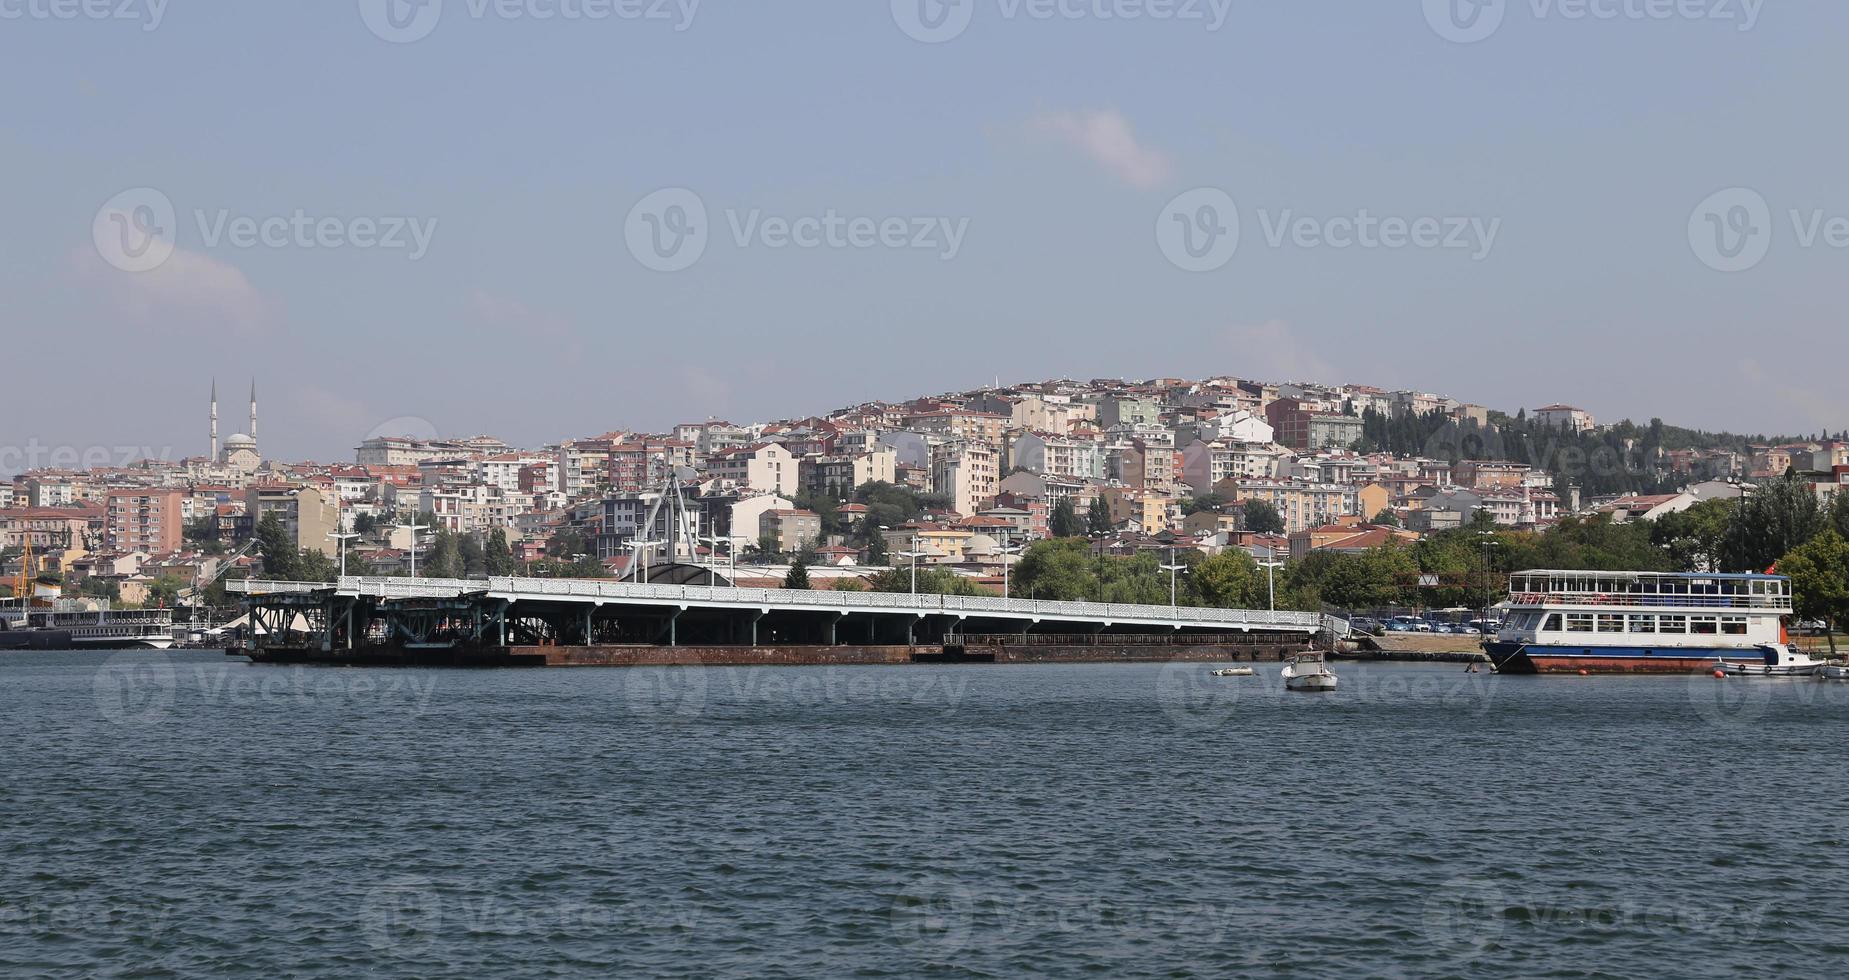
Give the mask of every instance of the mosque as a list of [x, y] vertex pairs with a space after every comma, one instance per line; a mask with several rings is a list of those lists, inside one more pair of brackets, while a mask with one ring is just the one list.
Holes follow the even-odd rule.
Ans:
[[210, 419], [211, 460], [215, 466], [248, 474], [253, 473], [262, 466], [262, 458], [257, 443], [258, 417], [256, 387], [253, 379], [251, 387], [249, 411], [249, 433], [237, 433], [226, 438], [221, 446], [219, 435], [218, 399], [215, 380], [212, 385]]

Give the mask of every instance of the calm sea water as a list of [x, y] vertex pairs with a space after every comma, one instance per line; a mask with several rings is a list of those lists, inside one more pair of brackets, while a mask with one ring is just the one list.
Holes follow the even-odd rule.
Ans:
[[1256, 678], [1213, 680], [1202, 665], [538, 672], [350, 671], [256, 667], [205, 654], [7, 655], [0, 659], [0, 974], [66, 976], [786, 976], [1669, 975], [1841, 976], [1849, 959], [1849, 830], [1844, 830], [1849, 685], [1658, 678], [1502, 678], [1437, 667], [1339, 665], [1344, 689], [1331, 695], [1285, 694], [1269, 666]]

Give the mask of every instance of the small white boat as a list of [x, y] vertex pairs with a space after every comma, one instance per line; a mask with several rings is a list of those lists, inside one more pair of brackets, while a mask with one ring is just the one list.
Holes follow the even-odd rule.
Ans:
[[1216, 669], [1211, 672], [1211, 676], [1220, 677], [1251, 676], [1255, 674], [1254, 668], [1247, 666], [1236, 666]]
[[1283, 666], [1282, 675], [1287, 691], [1333, 691], [1337, 686], [1338, 678], [1328, 667], [1321, 654], [1306, 654], [1294, 657]]
[[1816, 660], [1787, 644], [1768, 644], [1758, 648], [1764, 655], [1762, 663], [1717, 662], [1715, 671], [1730, 676], [1787, 677], [1810, 676], [1817, 675], [1829, 665]]
[[1849, 666], [1828, 664], [1819, 668], [1816, 675], [1819, 679], [1828, 680], [1849, 680]]

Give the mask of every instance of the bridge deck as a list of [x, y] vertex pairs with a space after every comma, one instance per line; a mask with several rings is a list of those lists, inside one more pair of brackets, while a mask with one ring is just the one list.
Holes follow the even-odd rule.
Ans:
[[333, 584], [265, 581], [230, 581], [226, 589], [257, 599], [267, 596], [330, 594], [353, 599], [385, 600], [482, 598], [518, 603], [577, 604], [674, 608], [855, 615], [932, 617], [1082, 624], [1106, 628], [1134, 625], [1179, 629], [1313, 633], [1329, 629], [1345, 635], [1347, 623], [1313, 613], [1036, 600], [993, 597], [977, 597], [645, 584], [588, 580], [513, 578], [458, 580], [345, 577]]

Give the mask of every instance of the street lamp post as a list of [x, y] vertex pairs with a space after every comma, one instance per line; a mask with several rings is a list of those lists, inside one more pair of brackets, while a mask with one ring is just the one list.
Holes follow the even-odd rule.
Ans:
[[410, 546], [410, 575], [414, 580], [417, 576], [417, 564], [418, 532], [427, 529], [431, 526], [417, 525], [414, 518], [412, 523], [398, 525], [410, 531], [411, 535]]
[[1159, 566], [1164, 570], [1169, 571], [1171, 580], [1171, 608], [1175, 609], [1178, 605], [1178, 581], [1177, 577], [1179, 572], [1186, 570], [1187, 565], [1175, 562], [1175, 547], [1168, 547], [1169, 564]]
[[1000, 555], [1004, 573], [1004, 594], [1002, 598], [1006, 599], [1010, 597], [1010, 577], [1011, 567], [1010, 556], [1021, 551], [1024, 546], [1013, 544], [999, 546], [998, 551]]
[[[715, 549], [722, 543], [726, 545], [729, 562], [729, 586], [736, 588], [736, 543], [729, 537], [716, 536], [702, 537], [699, 540], [710, 545]], [[709, 588], [713, 585], [713, 571], [709, 566]]]
[[641, 584], [648, 584], [649, 567], [642, 557], [644, 549], [648, 549], [650, 556], [654, 547], [665, 542], [658, 540], [632, 539], [628, 546], [634, 551], [630, 573], [631, 580], [636, 582], [636, 565], [641, 564]]
[[361, 535], [354, 533], [330, 533], [326, 536], [339, 542], [339, 573], [341, 578], [345, 578], [347, 574], [347, 540], [360, 539]]
[[927, 554], [922, 551], [908, 551], [896, 553], [897, 557], [911, 559], [911, 594], [917, 595], [917, 587], [918, 559]]
[[1484, 594], [1483, 619], [1486, 623], [1489, 619], [1489, 610], [1492, 603], [1493, 589], [1492, 548], [1497, 544], [1497, 537], [1495, 532], [1486, 530], [1478, 532], [1483, 545], [1484, 555]]
[[1275, 569], [1285, 564], [1275, 560], [1275, 551], [1271, 551], [1271, 560], [1257, 564], [1267, 569], [1269, 607], [1271, 611], [1276, 612], [1275, 595]]

